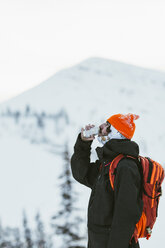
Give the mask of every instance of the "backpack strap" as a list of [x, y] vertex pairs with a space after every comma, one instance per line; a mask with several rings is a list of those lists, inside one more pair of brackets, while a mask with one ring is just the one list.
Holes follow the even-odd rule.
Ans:
[[117, 166], [120, 160], [125, 157], [123, 154], [119, 154], [118, 156], [114, 158], [110, 165], [109, 170], [109, 178], [112, 189], [114, 190], [114, 184], [115, 176], [116, 172], [115, 174]]
[[118, 156], [114, 158], [112, 162], [110, 163], [109, 172], [109, 178], [112, 189], [114, 190], [114, 183], [116, 171], [117, 166], [120, 161], [124, 158], [130, 159], [135, 161], [137, 165], [142, 179], [143, 179], [143, 174], [142, 167], [139, 166], [140, 163], [137, 158], [127, 155], [119, 154]]

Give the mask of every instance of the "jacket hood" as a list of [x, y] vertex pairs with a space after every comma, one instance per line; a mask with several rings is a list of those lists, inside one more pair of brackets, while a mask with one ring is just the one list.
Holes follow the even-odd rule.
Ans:
[[98, 147], [97, 146], [96, 151], [100, 160], [104, 159], [109, 160], [113, 160], [116, 156], [120, 154], [127, 155], [135, 157], [138, 157], [139, 153], [139, 147], [137, 143], [128, 139], [121, 139], [123, 140], [117, 139], [113, 139], [109, 141], [102, 147]]

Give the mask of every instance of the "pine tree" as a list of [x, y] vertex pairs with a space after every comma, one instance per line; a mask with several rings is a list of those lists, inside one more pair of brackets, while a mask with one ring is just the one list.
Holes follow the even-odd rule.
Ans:
[[14, 240], [12, 244], [12, 247], [15, 248], [23, 248], [24, 246], [23, 247], [23, 242], [21, 240], [21, 236], [19, 228], [14, 228], [13, 231], [13, 236]]
[[38, 114], [36, 114], [37, 124], [38, 127], [42, 129], [45, 127], [44, 121], [42, 115]]
[[62, 236], [63, 242], [62, 248], [78, 248], [83, 247], [77, 245], [78, 241], [80, 241], [84, 239], [84, 238], [80, 236], [79, 231], [79, 225], [82, 221], [81, 217], [76, 216], [76, 210], [78, 210], [75, 206], [75, 195], [73, 191], [73, 184], [71, 176], [70, 165], [70, 158], [67, 144], [66, 143], [65, 148], [65, 149], [62, 155], [63, 155], [64, 163], [63, 167], [62, 172], [59, 178], [61, 182], [62, 182], [60, 186], [61, 196], [62, 197], [61, 202], [61, 208], [59, 212], [54, 216], [52, 218], [52, 226], [55, 230], [55, 233]]
[[0, 248], [5, 247], [4, 244], [5, 246], [4, 236], [4, 232], [1, 222], [0, 223]]
[[10, 227], [2, 228], [1, 222], [0, 224], [0, 248], [23, 248], [23, 243], [21, 241], [20, 233], [19, 228], [12, 228]]
[[19, 121], [19, 119], [21, 115], [20, 111], [16, 111], [14, 114], [15, 122], [17, 125]]
[[28, 224], [26, 214], [24, 210], [23, 212], [23, 224], [24, 232], [25, 244], [25, 248], [33, 248], [33, 244], [31, 236], [31, 231], [29, 227], [28, 228]]
[[30, 106], [28, 105], [26, 105], [25, 112], [25, 116], [28, 116], [30, 113]]
[[47, 248], [48, 246], [46, 245], [45, 236], [44, 230], [44, 226], [41, 220], [40, 214], [38, 211], [35, 218], [36, 224], [36, 239], [37, 237], [35, 244], [36, 242], [36, 248]]

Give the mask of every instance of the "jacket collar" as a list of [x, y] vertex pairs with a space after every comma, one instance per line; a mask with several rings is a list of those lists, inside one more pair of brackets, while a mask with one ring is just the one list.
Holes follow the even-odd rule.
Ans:
[[127, 155], [135, 157], [138, 157], [139, 153], [139, 147], [137, 143], [128, 139], [121, 139], [123, 140], [117, 139], [112, 139], [106, 143], [103, 147], [97, 147], [96, 150], [98, 156], [100, 161], [104, 160], [111, 161], [118, 155], [121, 154]]

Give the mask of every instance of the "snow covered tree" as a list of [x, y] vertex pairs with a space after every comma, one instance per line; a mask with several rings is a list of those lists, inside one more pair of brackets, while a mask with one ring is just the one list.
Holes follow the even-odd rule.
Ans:
[[41, 220], [40, 214], [38, 211], [35, 217], [36, 225], [36, 239], [35, 244], [37, 248], [47, 248], [45, 237], [44, 228], [44, 226]]
[[17, 123], [18, 125], [19, 119], [21, 115], [20, 111], [15, 111], [13, 115], [14, 115], [16, 125]]
[[23, 212], [23, 224], [24, 232], [25, 244], [25, 248], [33, 248], [33, 244], [31, 236], [31, 231], [29, 227], [28, 228], [28, 224], [26, 214], [24, 210]]
[[36, 114], [37, 122], [37, 126], [42, 129], [45, 127], [44, 120], [43, 121], [43, 116], [38, 114], [37, 116]]
[[28, 116], [30, 113], [30, 106], [28, 105], [26, 105], [25, 112], [25, 116]]
[[14, 228], [13, 231], [13, 238], [12, 247], [15, 248], [23, 248], [24, 246], [23, 242], [21, 240], [21, 236], [19, 228]]
[[66, 143], [65, 148], [65, 149], [62, 155], [63, 156], [64, 164], [62, 170], [62, 172], [59, 178], [61, 182], [60, 186], [61, 196], [61, 207], [57, 214], [52, 217], [52, 226], [55, 230], [55, 234], [61, 235], [62, 239], [62, 248], [77, 248], [84, 247], [78, 245], [79, 242], [85, 238], [80, 235], [79, 228], [80, 224], [82, 220], [77, 213], [77, 209], [78, 210], [75, 206], [76, 199], [75, 198], [75, 194], [73, 190], [73, 183], [71, 175], [70, 166], [70, 158], [67, 144]]

